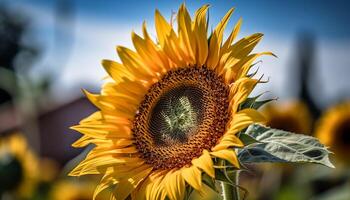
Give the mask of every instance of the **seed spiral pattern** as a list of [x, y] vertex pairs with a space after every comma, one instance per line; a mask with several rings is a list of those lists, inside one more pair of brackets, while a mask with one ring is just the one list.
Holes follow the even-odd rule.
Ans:
[[215, 145], [224, 132], [228, 121], [230, 113], [228, 109], [229, 101], [229, 87], [224, 82], [222, 77], [217, 76], [215, 72], [205, 67], [187, 67], [169, 71], [158, 82], [151, 86], [140, 105], [134, 120], [132, 129], [136, 146], [145, 162], [153, 166], [154, 169], [167, 169], [180, 168], [190, 163], [193, 158], [199, 157], [204, 149], [209, 149]]

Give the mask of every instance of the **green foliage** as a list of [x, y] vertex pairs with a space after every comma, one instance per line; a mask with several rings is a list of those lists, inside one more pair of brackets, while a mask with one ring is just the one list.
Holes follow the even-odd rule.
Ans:
[[258, 124], [254, 124], [249, 126], [245, 133], [241, 133], [240, 138], [248, 137], [257, 141], [249, 144], [239, 151], [238, 158], [243, 163], [277, 162], [300, 163], [315, 163], [320, 164], [334, 169], [334, 165], [330, 162], [329, 157], [330, 152], [324, 145], [319, 142], [319, 140], [313, 137], [270, 128]]
[[259, 95], [258, 95], [254, 97], [247, 98], [244, 102], [240, 104], [239, 109], [240, 110], [248, 108], [257, 109], [258, 109], [262, 106], [269, 102], [274, 101], [272, 100], [277, 100], [274, 98], [272, 99], [260, 100], [257, 99], [263, 95], [261, 94]]

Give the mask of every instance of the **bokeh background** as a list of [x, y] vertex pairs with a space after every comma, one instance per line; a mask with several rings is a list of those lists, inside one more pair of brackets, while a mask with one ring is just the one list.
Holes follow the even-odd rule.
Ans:
[[[115, 49], [116, 45], [131, 47], [131, 30], [140, 33], [143, 21], [147, 23], [151, 34], [155, 39], [154, 12], [157, 8], [168, 20], [183, 1], [142, 1], [130, 0], [126, 1], [60, 0], [0, 0], [0, 141], [0, 199], [90, 199], [93, 185], [97, 183], [93, 178], [68, 179], [65, 175], [84, 154], [83, 150], [71, 148], [71, 144], [81, 136], [68, 128], [96, 110], [82, 95], [81, 88], [97, 93], [106, 75], [100, 63], [102, 59], [111, 59], [118, 60]], [[241, 184], [248, 189], [247, 199], [350, 199], [350, 157], [346, 155], [350, 150], [350, 102], [350, 82], [348, 77], [350, 73], [350, 1], [338, 0], [303, 1], [299, 0], [279, 1], [255, 1], [185, 1], [191, 14], [205, 2], [211, 5], [209, 13], [209, 27], [213, 29], [230, 7], [237, 7], [225, 34], [228, 34], [240, 17], [244, 18], [239, 38], [257, 32], [265, 33], [264, 38], [255, 51], [273, 51], [279, 58], [263, 58], [256, 63], [260, 74], [270, 81], [257, 87], [253, 95], [268, 91], [261, 98], [278, 97], [278, 100], [271, 103], [262, 109], [268, 119], [268, 126], [308, 134], [318, 137], [336, 153], [331, 157], [337, 168], [332, 170], [320, 166], [302, 165], [269, 165], [249, 166], [253, 172], [242, 174]]]

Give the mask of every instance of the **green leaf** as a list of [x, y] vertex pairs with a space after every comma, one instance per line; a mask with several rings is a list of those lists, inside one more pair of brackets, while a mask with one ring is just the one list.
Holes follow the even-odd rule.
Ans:
[[194, 189], [190, 186], [188, 185], [186, 185], [185, 198], [183, 199], [188, 200], [189, 200], [192, 193]]
[[324, 145], [319, 142], [319, 140], [313, 137], [270, 128], [258, 124], [254, 124], [249, 126], [245, 134], [257, 140], [260, 143], [254, 143], [245, 147], [239, 151], [238, 156], [239, 160], [243, 163], [270, 162], [281, 162], [304, 163], [315, 163], [324, 165], [334, 169], [334, 165], [330, 162], [329, 157], [330, 152]]
[[245, 147], [246, 146], [256, 143], [259, 143], [259, 141], [258, 141], [254, 138], [244, 133], [240, 133], [239, 135], [239, 139], [241, 140]]
[[259, 95], [254, 97], [247, 98], [244, 102], [240, 104], [239, 110], [245, 109], [248, 108], [258, 109], [265, 104], [274, 100], [276, 100], [275, 98], [271, 99], [269, 99], [258, 101], [258, 99], [262, 94]]
[[217, 192], [218, 192], [218, 191], [215, 184], [215, 179], [212, 178], [208, 175], [204, 173], [202, 176], [202, 181], [209, 187], [213, 190]]
[[243, 169], [238, 169], [231, 164], [224, 160], [220, 159], [219, 158], [215, 169], [215, 179], [221, 181], [229, 183], [233, 183], [232, 182], [230, 175], [231, 174], [238, 171], [240, 171]]

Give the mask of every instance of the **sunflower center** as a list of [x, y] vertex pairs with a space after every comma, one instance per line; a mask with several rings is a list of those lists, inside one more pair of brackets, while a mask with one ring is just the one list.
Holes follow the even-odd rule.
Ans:
[[160, 145], [171, 145], [175, 143], [185, 143], [188, 139], [197, 129], [198, 125], [201, 120], [203, 106], [201, 101], [203, 94], [201, 90], [195, 86], [191, 86], [181, 85], [181, 86], [171, 89], [162, 96], [160, 98], [157, 102], [151, 113], [149, 123], [150, 121], [149, 129], [150, 133], [154, 136], [155, 144]]
[[215, 145], [224, 132], [227, 123], [229, 119], [228, 102], [229, 87], [224, 82], [222, 77], [217, 76], [215, 72], [204, 67], [188, 67], [170, 71], [159, 81], [151, 87], [141, 103], [133, 124], [133, 132], [136, 146], [145, 162], [151, 165], [156, 169], [166, 169], [179, 168], [190, 163], [193, 158], [200, 156], [204, 149], [209, 149]]

